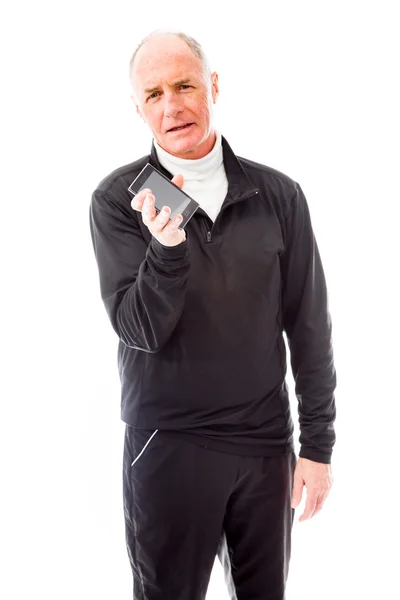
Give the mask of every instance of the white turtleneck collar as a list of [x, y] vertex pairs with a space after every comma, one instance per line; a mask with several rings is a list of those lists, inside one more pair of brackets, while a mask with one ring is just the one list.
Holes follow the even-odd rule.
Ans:
[[216, 131], [216, 140], [214, 146], [210, 152], [202, 158], [196, 159], [185, 159], [174, 156], [164, 150], [154, 138], [154, 144], [160, 164], [174, 176], [179, 173], [184, 176], [185, 181], [194, 180], [200, 181], [213, 175], [223, 162], [222, 137], [220, 133]]
[[203, 210], [214, 220], [219, 212], [222, 204], [227, 194], [228, 184], [223, 161], [222, 136], [216, 131], [216, 141], [212, 150], [205, 156], [199, 159], [183, 159], [170, 154], [160, 147], [154, 138], [154, 145], [160, 164], [169, 172], [174, 176], [177, 174], [182, 174], [184, 178], [184, 183], [183, 190], [198, 202]]

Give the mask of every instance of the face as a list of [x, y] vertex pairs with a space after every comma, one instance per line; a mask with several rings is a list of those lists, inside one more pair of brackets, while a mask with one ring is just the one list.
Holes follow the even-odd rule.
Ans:
[[138, 113], [149, 126], [155, 139], [162, 148], [172, 155], [187, 159], [200, 159], [212, 150], [216, 137], [212, 122], [212, 108], [218, 96], [218, 75], [214, 73], [207, 76], [204, 72], [202, 62], [192, 51], [183, 40], [174, 36], [149, 39], [136, 54], [132, 72], [133, 92], [132, 98], [135, 103]]

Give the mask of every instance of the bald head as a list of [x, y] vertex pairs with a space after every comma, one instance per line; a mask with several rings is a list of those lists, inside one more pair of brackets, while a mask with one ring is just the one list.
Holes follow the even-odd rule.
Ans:
[[132, 87], [134, 87], [135, 73], [135, 67], [137, 60], [137, 56], [143, 55], [142, 47], [146, 46], [149, 53], [154, 59], [159, 53], [167, 52], [172, 50], [187, 49], [200, 60], [204, 74], [208, 78], [211, 73], [207, 58], [200, 44], [193, 37], [189, 36], [182, 32], [178, 32], [157, 30], [145, 37], [140, 43], [134, 52], [130, 60], [129, 70], [129, 74]]

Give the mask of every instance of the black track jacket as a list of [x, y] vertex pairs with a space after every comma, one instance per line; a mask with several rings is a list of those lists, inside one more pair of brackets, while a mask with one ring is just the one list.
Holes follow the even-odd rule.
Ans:
[[214, 223], [200, 207], [186, 227], [186, 240], [176, 247], [165, 247], [156, 240], [142, 222], [141, 214], [131, 208], [132, 195], [126, 190], [148, 161], [171, 179], [171, 175], [159, 164], [153, 143], [151, 154], [113, 172], [101, 182], [93, 193], [90, 209], [90, 228], [100, 279], [101, 295], [113, 327], [119, 337], [118, 358], [122, 388], [121, 417], [126, 424], [140, 429], [167, 430], [208, 447], [246, 455], [274, 456], [293, 452], [293, 426], [285, 378], [287, 366], [283, 330], [287, 336], [298, 404], [300, 431], [300, 456], [323, 463], [330, 463], [335, 434], [333, 425], [336, 414], [334, 393], [336, 380], [331, 339], [331, 320], [328, 308], [326, 282], [306, 200], [299, 185], [278, 171], [235, 155], [226, 140], [222, 137], [224, 165], [229, 185], [227, 196]]

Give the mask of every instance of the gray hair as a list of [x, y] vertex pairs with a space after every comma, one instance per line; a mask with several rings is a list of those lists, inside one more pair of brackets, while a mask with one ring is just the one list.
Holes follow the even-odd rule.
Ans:
[[131, 78], [134, 61], [138, 51], [148, 40], [158, 37], [162, 37], [168, 35], [173, 35], [183, 40], [197, 57], [201, 60], [206, 77], [211, 74], [211, 72], [207, 58], [199, 42], [192, 37], [182, 32], [169, 30], [158, 29], [146, 36], [140, 43], [134, 52], [130, 60], [129, 67], [129, 77]]

